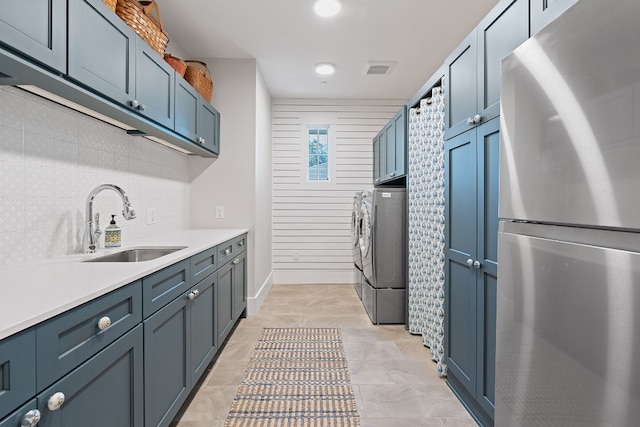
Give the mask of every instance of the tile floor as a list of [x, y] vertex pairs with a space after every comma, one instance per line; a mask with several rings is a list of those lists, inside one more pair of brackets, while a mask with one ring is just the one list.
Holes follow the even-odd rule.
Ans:
[[173, 427], [215, 427], [223, 425], [253, 349], [264, 327], [342, 327], [344, 344], [362, 427], [444, 427], [471, 427], [477, 425], [449, 389], [444, 380], [437, 376], [435, 363], [429, 360], [428, 349], [422, 345], [421, 337], [409, 335], [402, 325], [375, 326], [371, 324], [352, 285], [274, 285], [257, 315], [241, 320], [214, 365]]

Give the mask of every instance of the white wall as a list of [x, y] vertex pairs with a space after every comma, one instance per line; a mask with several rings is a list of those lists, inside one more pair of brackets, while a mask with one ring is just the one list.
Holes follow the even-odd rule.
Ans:
[[[132, 137], [115, 127], [14, 87], [0, 85], [0, 268], [80, 252], [84, 229], [85, 203], [89, 192], [99, 184], [110, 183], [123, 187], [139, 217], [127, 222], [121, 216], [122, 204], [118, 195], [109, 191], [99, 193], [93, 211], [101, 213], [101, 227], [108, 225], [110, 214], [118, 214], [116, 220], [122, 228], [123, 243], [148, 236], [186, 228], [189, 220], [189, 177], [187, 156], [141, 137]], [[146, 208], [154, 208], [156, 212], [156, 224], [146, 225]]]
[[[350, 239], [350, 223], [354, 192], [372, 187], [372, 140], [404, 102], [400, 100], [377, 101], [371, 100], [284, 100], [273, 101], [273, 251], [274, 283], [354, 283], [355, 277]], [[330, 181], [325, 183], [307, 182], [307, 124], [329, 125], [330, 143]]]
[[[254, 59], [215, 59], [207, 60], [214, 84], [212, 103], [221, 114], [220, 138], [221, 150], [217, 160], [195, 158], [191, 160], [191, 227], [246, 228], [250, 229], [248, 250], [248, 314], [256, 313], [270, 286], [271, 265], [270, 243], [270, 228], [265, 228], [264, 207], [259, 205], [270, 199], [261, 192], [265, 185], [264, 180], [270, 178], [265, 163], [271, 160], [265, 153], [270, 152], [269, 141], [265, 141], [263, 134], [270, 135], [270, 124], [264, 117], [270, 103], [270, 98]], [[215, 219], [215, 206], [224, 206], [225, 219]]]

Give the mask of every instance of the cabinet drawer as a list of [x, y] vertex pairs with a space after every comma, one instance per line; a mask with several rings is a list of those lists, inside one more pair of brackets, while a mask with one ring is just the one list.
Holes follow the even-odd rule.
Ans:
[[216, 270], [218, 265], [217, 261], [218, 257], [217, 252], [217, 247], [213, 247], [191, 257], [191, 272], [192, 284], [195, 284], [202, 280], [211, 274]]
[[217, 246], [218, 254], [218, 266], [221, 266], [225, 264], [229, 261], [232, 260], [236, 252], [236, 248], [234, 243], [236, 239], [231, 239]]
[[[140, 280], [123, 288], [119, 289], [41, 324], [36, 327], [37, 359], [37, 381], [38, 391], [43, 389], [93, 355], [117, 339], [142, 320], [142, 309]], [[111, 325], [102, 330], [98, 326], [99, 321], [105, 317], [109, 318]]]
[[234, 239], [234, 245], [233, 243], [235, 253], [236, 255], [244, 251], [246, 251], [247, 241], [247, 234], [243, 234], [243, 235]]
[[161, 308], [186, 291], [190, 286], [190, 260], [186, 259], [142, 279], [143, 311], [143, 317], [146, 318]]
[[35, 365], [36, 367], [35, 354], [35, 333], [34, 329], [30, 329], [5, 339], [0, 342], [0, 419], [13, 411], [35, 394], [36, 380]]
[[[144, 420], [143, 403], [143, 326], [139, 325], [37, 396], [37, 404], [42, 416], [37, 427], [78, 427], [82, 426], [101, 427], [143, 427]], [[63, 393], [65, 402], [57, 409], [51, 410], [48, 406], [49, 399], [56, 393]]]

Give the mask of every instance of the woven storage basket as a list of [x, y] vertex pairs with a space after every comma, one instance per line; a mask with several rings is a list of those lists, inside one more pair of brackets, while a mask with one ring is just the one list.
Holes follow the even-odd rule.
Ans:
[[213, 84], [210, 73], [207, 66], [204, 62], [193, 60], [186, 60], [187, 65], [187, 69], [184, 76], [185, 80], [193, 86], [203, 98], [210, 102], [213, 92]]
[[117, 0], [103, 0], [103, 1], [114, 13], [116, 10], [116, 6]]
[[187, 67], [186, 62], [180, 58], [167, 53], [165, 53], [164, 56], [165, 61], [171, 65], [181, 77], [184, 77]]
[[[158, 53], [163, 56], [169, 40], [164, 30], [162, 21], [159, 10], [155, 0], [139, 2], [135, 0], [117, 0], [116, 12], [124, 22], [128, 25], [147, 43]], [[151, 14], [154, 10], [157, 17], [155, 17]]]

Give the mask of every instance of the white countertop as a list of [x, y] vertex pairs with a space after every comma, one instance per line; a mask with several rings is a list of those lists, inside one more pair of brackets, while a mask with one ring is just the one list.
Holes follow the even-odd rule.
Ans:
[[[187, 230], [151, 237], [128, 243], [119, 248], [103, 249], [93, 254], [78, 254], [0, 270], [0, 340], [82, 304], [161, 269], [247, 232], [247, 229], [203, 229], [201, 230]], [[97, 262], [86, 263], [81, 261], [130, 248], [147, 246], [186, 246], [186, 248], [150, 261], [125, 263]]]

